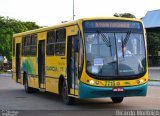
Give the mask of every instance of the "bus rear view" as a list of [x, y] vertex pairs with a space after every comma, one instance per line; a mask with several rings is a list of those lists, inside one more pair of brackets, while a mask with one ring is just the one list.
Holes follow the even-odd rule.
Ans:
[[146, 48], [146, 44], [143, 26], [141, 22], [137, 20], [121, 19], [112, 19], [104, 20], [87, 20], [83, 21], [83, 25], [84, 47], [85, 47], [84, 52], [84, 67], [82, 75], [80, 79], [79, 90], [79, 94], [80, 98], [92, 98], [107, 97], [111, 97], [112, 101], [116, 103], [122, 102], [124, 97], [135, 96], [146, 96], [147, 89], [148, 73], [147, 69]]

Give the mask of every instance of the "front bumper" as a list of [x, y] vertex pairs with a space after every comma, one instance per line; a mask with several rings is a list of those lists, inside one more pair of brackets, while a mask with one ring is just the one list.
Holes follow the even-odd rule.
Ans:
[[147, 86], [148, 84], [146, 83], [142, 85], [127, 87], [123, 87], [124, 91], [122, 92], [113, 92], [112, 89], [114, 88], [110, 87], [98, 87], [85, 84], [81, 82], [80, 81], [79, 88], [79, 97], [82, 98], [93, 98], [108, 97], [123, 97], [138, 96], [146, 96], [147, 90]]

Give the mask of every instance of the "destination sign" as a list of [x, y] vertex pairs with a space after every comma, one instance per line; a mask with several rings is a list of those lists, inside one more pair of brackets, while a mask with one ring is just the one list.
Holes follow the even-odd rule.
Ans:
[[125, 28], [140, 29], [141, 28], [141, 24], [138, 22], [124, 21], [88, 21], [84, 22], [85, 29], [86, 28]]
[[96, 24], [95, 22], [95, 27], [101, 28], [105, 27], [103, 28], [107, 27], [120, 28], [129, 28], [131, 26], [127, 23], [105, 23], [97, 22]]

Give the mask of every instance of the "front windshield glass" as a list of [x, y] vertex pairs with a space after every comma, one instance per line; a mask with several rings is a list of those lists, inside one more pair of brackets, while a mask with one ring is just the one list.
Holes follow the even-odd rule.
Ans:
[[124, 76], [137, 75], [145, 72], [145, 68], [146, 63], [145, 58], [145, 50], [143, 34], [139, 33], [125, 32], [127, 33], [112, 33], [98, 32], [96, 33], [85, 33], [86, 56], [87, 72], [94, 75], [103, 76]]

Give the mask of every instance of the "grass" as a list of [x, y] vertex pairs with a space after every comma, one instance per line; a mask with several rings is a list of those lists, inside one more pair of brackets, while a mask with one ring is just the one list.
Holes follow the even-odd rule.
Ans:
[[5, 71], [0, 71], [0, 74], [9, 74], [9, 72]]

